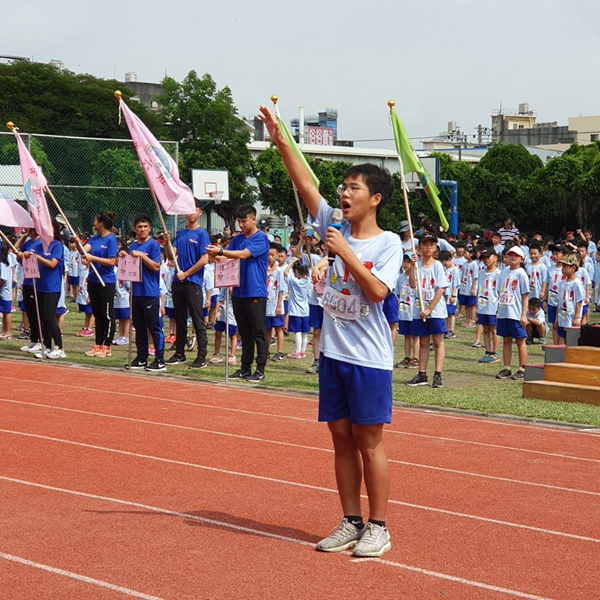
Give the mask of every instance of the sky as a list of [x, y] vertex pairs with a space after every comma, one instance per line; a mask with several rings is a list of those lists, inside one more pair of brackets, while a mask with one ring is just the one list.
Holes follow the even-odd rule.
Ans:
[[[418, 149], [418, 138], [437, 135], [453, 119], [471, 136], [479, 123], [490, 128], [493, 109], [516, 109], [521, 102], [528, 102], [540, 121], [555, 121], [566, 126], [569, 116], [600, 114], [600, 34], [600, 3], [596, 0], [392, 0], [377, 1], [339, 0], [291, 2], [233, 0], [214, 2], [183, 0], [106, 0], [97, 3], [86, 0], [29, 0], [14, 5], [4, 12], [0, 54], [32, 57], [39, 62], [61, 59], [69, 70], [122, 80], [126, 72], [135, 71], [139, 81], [158, 82], [166, 74], [180, 81], [192, 69], [199, 74], [210, 73], [220, 87], [229, 86], [240, 115], [250, 116], [275, 93], [285, 121], [297, 116], [299, 105], [310, 115], [330, 106], [339, 110], [338, 131], [339, 139], [372, 140], [392, 138], [387, 99], [395, 99], [397, 112]], [[362, 142], [356, 145], [387, 148], [392, 142]]]

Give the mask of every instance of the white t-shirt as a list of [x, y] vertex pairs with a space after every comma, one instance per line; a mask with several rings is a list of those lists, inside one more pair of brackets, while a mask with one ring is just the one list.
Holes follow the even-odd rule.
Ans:
[[526, 271], [529, 277], [530, 281], [529, 299], [534, 298], [541, 298], [541, 295], [543, 283], [547, 281], [547, 268], [541, 261], [536, 265], [530, 264], [526, 267]]
[[[458, 288], [460, 284], [460, 276], [459, 269], [456, 265], [447, 269], [444, 268], [445, 275], [448, 283], [448, 286], [445, 291], [445, 296], [447, 300], [452, 294], [456, 296]], [[454, 305], [457, 305], [457, 301], [455, 299]]]
[[478, 276], [477, 297], [477, 306], [476, 310], [477, 314], [486, 315], [497, 315], [498, 309], [501, 271], [497, 267], [493, 272], [480, 271]]
[[[423, 267], [421, 261], [418, 261], [417, 265], [423, 300], [424, 308], [427, 308], [433, 300], [437, 291], [448, 287], [448, 282], [441, 262], [435, 260], [431, 266], [427, 268]], [[433, 309], [429, 317], [427, 317], [432, 319], [439, 318], [447, 319], [447, 308], [444, 296], [442, 296]], [[418, 294], [418, 289], [416, 289], [416, 297], [413, 315], [413, 320], [421, 320], [420, 314], [422, 310]]]
[[473, 260], [464, 264], [462, 269], [459, 293], [466, 296], [470, 296], [478, 276], [479, 268], [477, 261]]
[[558, 304], [558, 292], [560, 284], [565, 278], [562, 272], [562, 268], [557, 268], [553, 262], [554, 267], [547, 272], [548, 294], [548, 305], [556, 307]]
[[[383, 311], [383, 302], [375, 302], [364, 293], [347, 270], [341, 258], [336, 257], [333, 267], [328, 267], [327, 280], [327, 287], [323, 296], [324, 318], [320, 345], [320, 349], [327, 357], [352, 364], [386, 370], [393, 370], [393, 348], [390, 328]], [[343, 220], [341, 233], [356, 256], [371, 271], [372, 275], [385, 284], [389, 291], [393, 291], [402, 262], [402, 249], [399, 237], [391, 232], [384, 232], [372, 238], [366, 239], [354, 239], [351, 234], [351, 223]], [[325, 239], [331, 215], [332, 209], [322, 198], [315, 219], [311, 217], [309, 221], [321, 238]], [[347, 296], [347, 302], [341, 302], [343, 296]]]
[[[276, 267], [272, 273], [267, 272], [267, 293], [266, 316], [272, 317], [276, 316], [276, 312], [279, 298], [279, 293], [283, 291], [283, 284], [284, 278], [283, 273], [280, 268]], [[282, 301], [281, 310], [281, 316], [283, 316], [284, 312], [283, 302]]]
[[545, 314], [543, 310], [539, 309], [535, 315], [532, 315], [528, 309], [527, 313], [527, 317], [539, 321], [541, 325], [542, 329], [542, 335], [546, 334], [548, 329], [547, 326]]
[[229, 326], [237, 326], [237, 321], [236, 321], [231, 298], [231, 295], [227, 306], [227, 296], [226, 292], [227, 288], [218, 288], [218, 301], [220, 306], [218, 314], [217, 321], [224, 323], [228, 322], [227, 321], [227, 316], [225, 311], [227, 310], [229, 318]]
[[454, 265], [458, 268], [459, 276], [459, 280], [462, 275], [462, 271], [464, 266], [467, 262], [467, 261], [466, 257], [462, 256], [461, 257], [455, 256], [451, 259]]
[[576, 305], [581, 301], [582, 307], [579, 313], [581, 319], [585, 297], [585, 291], [580, 279], [576, 277], [573, 281], [561, 281], [558, 292], [559, 302], [557, 313], [557, 320], [559, 327], [572, 327], [575, 316]]
[[529, 293], [529, 279], [524, 269], [520, 268], [514, 269], [506, 268], [501, 271], [500, 278], [500, 288], [498, 314], [498, 319], [508, 319], [520, 321], [522, 317], [523, 303], [523, 295]]
[[399, 301], [399, 309], [398, 316], [400, 321], [412, 321], [413, 317], [414, 305], [416, 293], [416, 289], [411, 288], [409, 282], [409, 276], [404, 272], [399, 275], [396, 286], [396, 291]]
[[82, 262], [80, 264], [79, 285], [76, 303], [79, 304], [84, 305], [88, 304], [88, 291], [87, 286], [88, 280], [89, 268], [85, 267]]
[[312, 287], [312, 282], [309, 276], [302, 278], [297, 278], [291, 268], [288, 274], [287, 280], [289, 291], [289, 299], [288, 312], [290, 316], [299, 317], [309, 317], [309, 308], [308, 299], [310, 291]]
[[584, 292], [584, 305], [585, 303], [585, 295], [587, 295], [587, 287], [591, 285], [591, 278], [586, 268], [580, 267], [575, 274], [576, 278], [577, 278], [581, 281]]

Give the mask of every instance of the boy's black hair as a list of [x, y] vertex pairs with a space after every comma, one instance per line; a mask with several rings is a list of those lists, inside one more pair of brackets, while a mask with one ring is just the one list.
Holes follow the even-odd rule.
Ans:
[[150, 219], [147, 214], [141, 213], [137, 213], [134, 217], [133, 225], [134, 227], [139, 223], [143, 222], [148, 224], [151, 225], [151, 223]]
[[438, 259], [442, 262], [446, 262], [446, 261], [451, 259], [451, 254], [449, 251], [445, 250], [441, 250], [438, 254]]
[[[1, 247], [0, 252], [0, 262], [4, 263], [4, 264], [8, 265], [8, 254], [9, 248], [8, 244], [4, 243]], [[5, 282], [5, 286], [6, 285], [10, 282]], [[9, 283], [12, 285], [12, 282]]]
[[211, 244], [214, 245], [218, 245], [220, 241], [220, 236], [216, 235], [211, 235], [210, 238]]
[[278, 253], [285, 252], [287, 252], [283, 245], [279, 244], [276, 244], [276, 249]]
[[542, 251], [540, 243], [535, 242], [530, 245], [530, 251], [533, 250], [537, 250], [541, 255]]
[[278, 244], [274, 242], [270, 242], [269, 245], [269, 250], [271, 249], [275, 249], [278, 253]]
[[465, 241], [461, 240], [460, 240], [455, 243], [455, 247], [458, 249], [459, 248], [466, 248], [467, 245]]
[[195, 207], [201, 210], [202, 210], [202, 201], [196, 198], [194, 198], [194, 201]]
[[307, 265], [297, 262], [293, 264], [292, 268], [299, 278], [302, 277], [307, 277], [309, 273], [309, 269]]
[[479, 252], [477, 247], [473, 247], [472, 250], [472, 258], [475, 260], [477, 260], [479, 256]]
[[344, 180], [361, 176], [369, 189], [370, 195], [381, 194], [382, 198], [376, 209], [377, 216], [379, 215], [383, 207], [388, 203], [392, 196], [394, 189], [394, 182], [389, 170], [377, 166], [369, 163], [358, 165], [354, 165], [347, 170], [344, 175]]
[[256, 210], [253, 205], [248, 204], [244, 204], [239, 207], [236, 212], [236, 218], [243, 219], [249, 216], [253, 216], [256, 217]]
[[515, 239], [510, 239], [505, 242], [504, 247], [505, 250], [509, 250], [511, 248], [517, 245], [516, 241], [513, 240]]
[[579, 242], [578, 240], [577, 246], [578, 248], [583, 247], [587, 250], [589, 247], [589, 245], [587, 241], [581, 240]]
[[540, 308], [541, 304], [541, 303], [539, 298], [532, 297], [534, 298], [530, 298], [528, 302], [528, 306], [531, 308]]

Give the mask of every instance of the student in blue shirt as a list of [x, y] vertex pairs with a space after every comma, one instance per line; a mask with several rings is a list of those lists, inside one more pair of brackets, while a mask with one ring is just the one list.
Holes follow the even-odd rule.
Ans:
[[[234, 312], [242, 342], [241, 368], [230, 377], [255, 382], [263, 381], [265, 368], [268, 357], [268, 343], [266, 334], [267, 268], [270, 243], [266, 234], [258, 230], [256, 222], [256, 209], [250, 205], [243, 205], [238, 208], [237, 219], [241, 234], [232, 238], [226, 250], [217, 246], [210, 246], [207, 250], [215, 259], [224, 258], [240, 258], [240, 286], [233, 288], [232, 300]], [[254, 350], [256, 344], [256, 371], [252, 375], [251, 368], [254, 359]]]
[[[22, 292], [23, 304], [29, 323], [29, 334], [30, 342], [24, 346], [20, 348], [21, 351], [35, 354], [41, 350], [41, 341], [39, 333], [39, 329], [33, 284], [32, 279], [24, 278], [22, 284]], [[22, 253], [29, 250], [33, 244], [39, 237], [35, 229], [31, 228], [16, 241], [15, 246], [19, 252], [18, 257], [19, 261], [22, 260]]]
[[[42, 240], [38, 238], [31, 246], [29, 250], [23, 253], [23, 257], [27, 258], [34, 253], [37, 257], [40, 277], [36, 282], [41, 326], [46, 357], [52, 359], [65, 358], [66, 356], [62, 348], [62, 334], [55, 317], [61, 291], [64, 286], [63, 278], [64, 272], [64, 248], [60, 236], [59, 224], [53, 219], [54, 239], [44, 251]], [[44, 357], [41, 350], [34, 355], [38, 358]]]
[[197, 357], [189, 366], [193, 368], [203, 368], [207, 366], [206, 360], [208, 341], [203, 313], [203, 292], [204, 268], [208, 262], [208, 255], [206, 249], [210, 242], [209, 236], [205, 229], [200, 226], [199, 219], [202, 213], [200, 201], [196, 201], [196, 209], [194, 213], [186, 215], [187, 227], [178, 231], [175, 240], [172, 245], [173, 255], [169, 241], [170, 237], [167, 231], [163, 233], [163, 237], [167, 242], [166, 251], [167, 257], [171, 260], [177, 259], [178, 269], [173, 278], [171, 289], [176, 321], [176, 331], [175, 354], [165, 362], [170, 365], [186, 364], [185, 352], [186, 346], [188, 313], [191, 318], [197, 339]]
[[[132, 302], [131, 311], [133, 324], [136, 332], [136, 345], [137, 355], [131, 363], [131, 369], [144, 369], [149, 372], [159, 372], [165, 370], [164, 352], [164, 337], [161, 324], [160, 313], [160, 279], [161, 251], [159, 243], [150, 237], [151, 228], [149, 216], [142, 214], [137, 214], [134, 219], [134, 228], [136, 239], [129, 248], [129, 254], [134, 257], [139, 257], [142, 262], [142, 282], [132, 282]], [[148, 365], [149, 348], [148, 343], [148, 331], [152, 337], [155, 349], [155, 360]], [[123, 258], [127, 254], [123, 249], [118, 255]]]
[[[82, 264], [90, 267], [88, 277], [88, 292], [90, 303], [95, 320], [95, 345], [85, 355], [102, 358], [111, 357], [111, 346], [115, 333], [114, 301], [116, 278], [114, 270], [118, 248], [118, 240], [111, 231], [115, 215], [113, 212], [101, 212], [96, 215], [93, 227], [98, 235], [92, 236], [84, 247], [84, 254], [82, 254]], [[92, 266], [92, 262], [103, 281], [104, 285], [102, 285]], [[76, 238], [77, 248], [81, 248], [81, 242]]]

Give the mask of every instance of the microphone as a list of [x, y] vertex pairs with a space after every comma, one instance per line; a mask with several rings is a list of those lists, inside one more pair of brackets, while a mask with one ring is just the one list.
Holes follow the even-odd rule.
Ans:
[[[332, 212], [331, 217], [331, 221], [329, 226], [341, 231], [342, 227], [343, 213], [341, 209], [335, 208]], [[335, 260], [335, 254], [329, 250], [328, 253], [328, 266], [333, 267]]]

